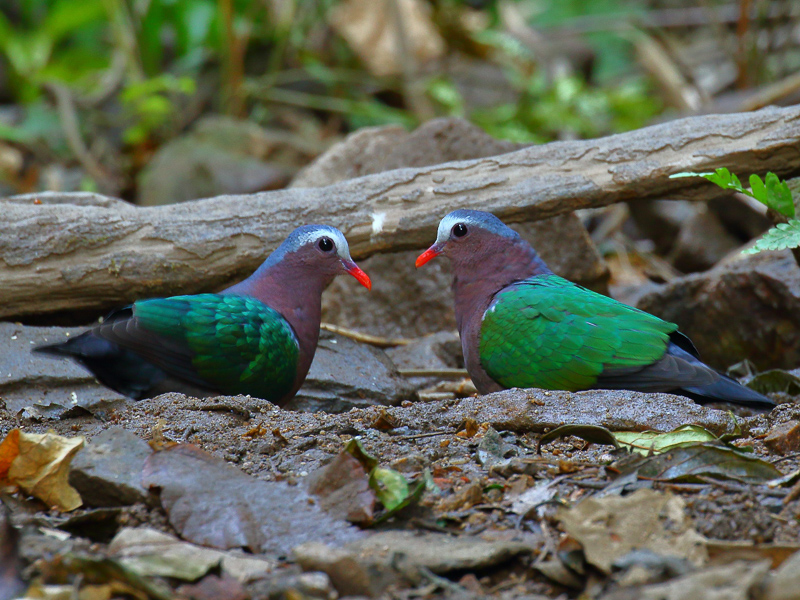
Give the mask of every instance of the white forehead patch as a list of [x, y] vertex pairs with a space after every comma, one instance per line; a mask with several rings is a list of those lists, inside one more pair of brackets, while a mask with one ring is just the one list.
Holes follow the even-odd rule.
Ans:
[[316, 243], [321, 237], [328, 237], [332, 239], [335, 245], [337, 254], [342, 258], [350, 259], [349, 247], [345, 237], [339, 230], [333, 227], [325, 226], [320, 226], [304, 232], [298, 237], [298, 248], [310, 243]]
[[444, 243], [449, 239], [453, 227], [458, 223], [464, 223], [468, 225], [473, 224], [477, 224], [476, 220], [467, 215], [459, 215], [451, 213], [445, 216], [440, 222], [437, 232], [436, 243]]

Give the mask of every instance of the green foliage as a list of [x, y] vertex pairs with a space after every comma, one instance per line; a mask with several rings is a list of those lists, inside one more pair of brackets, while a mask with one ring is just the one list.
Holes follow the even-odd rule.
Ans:
[[751, 187], [750, 191], [742, 185], [738, 177], [727, 169], [723, 167], [709, 173], [696, 173], [684, 172], [671, 175], [670, 178], [694, 177], [701, 177], [724, 189], [730, 189], [746, 195], [757, 200], [766, 206], [789, 218], [795, 217], [795, 208], [791, 192], [787, 183], [780, 180], [773, 172], [768, 172], [764, 181], [756, 174], [751, 175], [749, 181]]
[[156, 131], [169, 122], [176, 112], [177, 108], [175, 98], [181, 95], [188, 96], [194, 94], [196, 87], [194, 80], [189, 76], [179, 77], [165, 74], [129, 85], [123, 91], [121, 95], [122, 103], [132, 118], [133, 124], [124, 131], [123, 138], [126, 143], [137, 144], [144, 142]]
[[11, 22], [0, 10], [0, 52], [6, 59], [12, 71], [12, 84], [19, 97], [25, 101], [32, 101], [40, 94], [42, 84], [49, 80], [74, 81], [107, 65], [107, 59], [96, 60], [104, 55], [97, 53], [98, 45], [92, 34], [96, 32], [96, 26], [102, 22], [105, 14], [102, 0], [83, 0], [77, 3], [71, 0], [57, 0], [45, 11], [22, 12], [22, 24]]
[[407, 481], [405, 477], [397, 471], [389, 468], [379, 466], [378, 460], [366, 451], [358, 438], [354, 438], [345, 445], [344, 451], [350, 454], [359, 461], [369, 476], [368, 482], [385, 511], [373, 524], [378, 524], [393, 516], [408, 506], [419, 501], [425, 489], [431, 485], [435, 486], [427, 469], [423, 476], [412, 482]]
[[768, 172], [763, 181], [756, 173], [750, 176], [749, 181], [751, 189], [744, 188], [738, 177], [727, 169], [723, 167], [709, 173], [698, 173], [684, 172], [671, 175], [670, 178], [694, 177], [701, 177], [724, 189], [730, 189], [746, 195], [757, 200], [769, 208], [789, 219], [788, 223], [779, 223], [768, 231], [753, 246], [743, 252], [747, 254], [755, 254], [765, 250], [780, 250], [800, 247], [800, 220], [794, 219], [796, 211], [792, 193], [786, 181], [782, 181], [773, 172]]
[[766, 250], [777, 250], [790, 249], [800, 247], [800, 220], [792, 219], [785, 223], [779, 223], [768, 231], [758, 240], [754, 246], [745, 250], [744, 253], [749, 254], [754, 254]]

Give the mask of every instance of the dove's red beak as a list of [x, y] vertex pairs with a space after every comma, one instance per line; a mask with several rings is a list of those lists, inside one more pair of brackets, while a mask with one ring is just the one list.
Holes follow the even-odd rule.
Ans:
[[439, 244], [434, 244], [416, 259], [415, 266], [418, 268], [422, 266], [438, 255], [442, 252], [442, 248], [437, 245]]
[[347, 272], [351, 275], [360, 283], [369, 290], [371, 290], [372, 284], [370, 279], [368, 275], [353, 262], [351, 261], [348, 263], [343, 263], [345, 268]]

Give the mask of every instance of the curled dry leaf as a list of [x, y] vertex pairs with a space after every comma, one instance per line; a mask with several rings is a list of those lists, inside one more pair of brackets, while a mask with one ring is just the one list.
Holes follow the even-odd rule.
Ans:
[[375, 494], [371, 488], [367, 472], [361, 462], [348, 450], [343, 450], [336, 458], [324, 467], [311, 474], [308, 479], [308, 491], [319, 498], [321, 506], [332, 515], [342, 518], [354, 523], [367, 524], [373, 520], [375, 501]]
[[193, 445], [181, 444], [152, 454], [146, 461], [142, 477], [143, 486], [161, 488], [161, 502], [173, 527], [187, 540], [199, 544], [222, 549], [242, 547], [258, 552], [288, 555], [292, 548], [304, 542], [315, 541], [340, 544], [360, 537], [360, 532], [345, 522], [324, 512], [305, 490], [280, 482], [260, 481]]
[[685, 503], [680, 497], [648, 490], [640, 490], [626, 497], [613, 496], [587, 499], [571, 509], [559, 511], [558, 517], [567, 532], [581, 543], [588, 562], [608, 574], [614, 561], [636, 548], [647, 549], [659, 554], [684, 558], [696, 565], [702, 565], [707, 559], [705, 539], [692, 528], [690, 519], [684, 514]]
[[0, 482], [6, 485], [17, 486], [27, 493], [43, 501], [49, 506], [62, 511], [71, 511], [81, 506], [82, 502], [80, 495], [68, 482], [70, 463], [75, 454], [84, 444], [84, 437], [67, 438], [51, 432], [40, 434], [25, 433], [15, 429], [10, 431], [6, 438], [0, 446]]
[[399, 75], [403, 69], [402, 56], [398, 49], [403, 48], [412, 62], [419, 64], [438, 58], [444, 54], [446, 46], [426, 11], [426, 4], [418, 0], [394, 0], [390, 2], [369, 0], [349, 0], [337, 4], [331, 14], [330, 23], [344, 38], [365, 63], [368, 69], [377, 76]]

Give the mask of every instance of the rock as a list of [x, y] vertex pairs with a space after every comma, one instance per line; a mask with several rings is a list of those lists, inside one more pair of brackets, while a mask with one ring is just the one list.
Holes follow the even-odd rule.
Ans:
[[800, 423], [796, 419], [777, 425], [764, 440], [764, 444], [773, 452], [784, 455], [792, 452], [796, 452], [800, 447]]
[[692, 339], [705, 362], [721, 369], [748, 358], [761, 370], [772, 368], [795, 368], [800, 361], [800, 271], [789, 250], [778, 252], [764, 252], [750, 256], [735, 255], [723, 261], [710, 271], [679, 278], [641, 297], [636, 307], [679, 325], [681, 331]]
[[470, 570], [484, 569], [506, 562], [517, 555], [530, 553], [531, 547], [524, 543], [513, 541], [491, 541], [473, 536], [452, 537], [446, 534], [394, 530], [380, 532], [362, 540], [348, 544], [346, 550], [355, 554], [358, 560], [368, 564], [399, 567], [405, 577], [415, 579], [415, 572], [422, 568], [438, 574]]
[[[270, 153], [280, 142], [271, 139], [266, 131], [250, 121], [240, 121], [226, 117], [206, 117], [188, 134], [170, 141], [160, 148], [139, 175], [139, 204], [147, 206], [160, 205], [225, 194], [241, 194], [281, 188], [287, 184], [295, 170], [289, 161], [278, 162]], [[269, 154], [270, 161], [265, 160]]]
[[409, 344], [394, 347], [387, 349], [386, 353], [398, 369], [442, 369], [463, 368], [464, 365], [460, 337], [456, 331], [442, 331], [437, 333], [427, 335], [415, 340]]
[[[433, 402], [414, 405], [414, 426], [431, 430], [457, 428], [468, 418], [480, 423], [488, 422], [496, 431], [506, 431], [543, 433], [566, 423], [574, 423], [603, 426], [613, 431], [635, 431], [654, 430], [667, 432], [687, 423], [697, 424], [718, 435], [733, 429], [734, 423], [726, 412], [701, 406], [687, 398], [665, 394], [649, 394], [620, 390], [596, 390], [579, 392], [548, 391], [536, 389], [510, 389], [486, 395], [441, 402]], [[403, 417], [396, 409], [386, 409], [391, 413]]]
[[425, 123], [410, 133], [398, 126], [369, 127], [357, 130], [319, 156], [315, 161], [300, 171], [289, 187], [322, 187], [336, 182], [395, 169], [410, 167], [422, 167], [447, 162], [498, 155], [520, 149], [527, 145], [493, 138], [478, 127], [463, 119], [449, 117], [434, 119]]
[[197, 583], [180, 585], [175, 591], [178, 597], [190, 600], [216, 600], [223, 598], [226, 600], [250, 600], [250, 596], [244, 589], [241, 583], [232, 577], [224, 574], [221, 577], [214, 574], [209, 574]]
[[741, 246], [742, 242], [726, 230], [718, 217], [713, 213], [701, 206], [692, 216], [682, 223], [673, 247], [668, 257], [676, 268], [687, 273], [708, 270], [730, 253]]
[[276, 562], [262, 557], [247, 555], [240, 551], [223, 551], [207, 548], [186, 542], [154, 529], [142, 528], [122, 528], [110, 543], [107, 551], [127, 568], [141, 576], [147, 577], [158, 576], [193, 581], [219, 566], [224, 574], [231, 576], [241, 583], [261, 579], [277, 568]]
[[659, 254], [667, 254], [672, 248], [684, 222], [694, 217], [700, 206], [696, 203], [685, 200], [658, 200], [642, 201], [636, 200], [627, 203], [629, 211], [639, 233], [644, 237], [653, 241]]
[[327, 331], [322, 331], [316, 353], [308, 377], [295, 398], [288, 403], [286, 409], [314, 412], [322, 410], [328, 412], [343, 412], [355, 407], [363, 407], [373, 405], [393, 405], [411, 397], [414, 387], [398, 374], [396, 369], [383, 350]]
[[88, 445], [79, 452], [72, 461], [69, 479], [70, 484], [78, 490], [85, 505], [94, 507], [125, 506], [147, 501], [149, 493], [141, 484], [141, 475], [145, 460], [153, 451], [146, 442], [134, 434], [119, 427], [113, 427], [102, 432], [92, 439]]
[[694, 570], [693, 564], [685, 558], [672, 555], [660, 554], [648, 549], [636, 549], [614, 560], [612, 566], [614, 570], [613, 579], [622, 586], [640, 585], [665, 581], [675, 577], [682, 576]]
[[[751, 562], [737, 561], [730, 564], [711, 567], [662, 583], [640, 587], [618, 588], [601, 596], [599, 600], [749, 600], [753, 598], [763, 598], [759, 593], [762, 582], [769, 569], [769, 561]], [[793, 596], [785, 596], [786, 600], [797, 597], [795, 588]]]
[[438, 574], [483, 569], [503, 563], [519, 555], [531, 552], [531, 547], [525, 543], [513, 541], [492, 541], [470, 536], [457, 537], [436, 533], [423, 533], [408, 531], [381, 531], [361, 541], [348, 544], [342, 548], [335, 548], [317, 543], [306, 543], [294, 549], [295, 560], [306, 570], [319, 570], [328, 574], [337, 590], [342, 596], [359, 594], [374, 597], [382, 593], [388, 586], [402, 582], [416, 586], [422, 579], [421, 574], [422, 569]]
[[796, 552], [775, 570], [767, 580], [766, 588], [764, 596], [764, 600], [792, 600], [796, 599], [800, 588], [800, 552]]
[[367, 563], [359, 561], [353, 552], [339, 548], [334, 548], [318, 542], [309, 542], [296, 547], [293, 551], [294, 559], [305, 571], [321, 571], [329, 576], [334, 587], [341, 596], [362, 595], [370, 597], [375, 597], [379, 595], [387, 588], [397, 582], [397, 578], [390, 567], [373, 567]]
[[57, 342], [82, 332], [83, 328], [30, 327], [4, 321], [0, 326], [0, 396], [10, 414], [17, 415], [24, 410], [27, 417], [58, 418], [87, 411], [100, 417], [128, 402], [123, 396], [99, 385], [91, 374], [70, 360], [54, 358], [32, 353], [31, 349], [37, 345]]
[[758, 237], [769, 229], [772, 225], [766, 214], [766, 207], [756, 200], [740, 194], [728, 194], [708, 200], [707, 204], [708, 210], [715, 214], [728, 231], [744, 242], [753, 238]]
[[[363, 268], [373, 277], [373, 292], [367, 297], [353, 293], [356, 288], [342, 277], [334, 281], [323, 298], [323, 319], [341, 325], [388, 337], [414, 337], [455, 327], [452, 303], [450, 268], [446, 260], [432, 261], [422, 273], [414, 270], [413, 265], [418, 251], [373, 256], [363, 262]], [[422, 167], [445, 162], [496, 155], [515, 150], [523, 146], [491, 138], [476, 126], [462, 119], [443, 118], [432, 120], [409, 134], [395, 126], [359, 130], [329, 150], [300, 173], [292, 183], [292, 187], [319, 187], [350, 178], [406, 167]], [[533, 223], [514, 224], [513, 228], [534, 245], [544, 259], [557, 274], [601, 292], [607, 292], [608, 271], [580, 221], [573, 213]]]
[[267, 579], [260, 580], [247, 587], [252, 600], [269, 600], [289, 598], [309, 598], [324, 600], [337, 600], [338, 594], [334, 588], [328, 575], [320, 571], [294, 573], [285, 568], [275, 576]]

